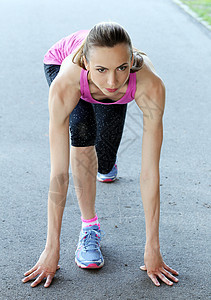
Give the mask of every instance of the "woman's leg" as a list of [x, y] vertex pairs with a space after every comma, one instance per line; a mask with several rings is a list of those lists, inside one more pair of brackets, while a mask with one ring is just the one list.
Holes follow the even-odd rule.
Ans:
[[82, 218], [85, 219], [90, 219], [94, 218], [96, 214], [95, 209], [96, 185], [97, 166], [98, 166], [97, 156], [95, 148], [96, 132], [96, 123], [94, 111], [92, 105], [80, 99], [79, 102], [75, 108], [72, 112], [70, 116], [71, 147], [71, 166], [75, 188], [81, 212]]
[[78, 104], [72, 112], [70, 116], [71, 144], [71, 165], [74, 183], [81, 212], [82, 222], [82, 228], [79, 237], [78, 245], [75, 254], [75, 261], [78, 266], [82, 268], [101, 268], [104, 264], [104, 260], [100, 248], [101, 233], [100, 226], [95, 210], [96, 184], [97, 166], [98, 166], [96, 150], [94, 145], [96, 138], [96, 124], [94, 111], [92, 105], [82, 100], [79, 100]]
[[115, 163], [118, 149], [119, 147], [123, 131], [125, 120], [127, 108], [127, 104], [120, 105], [120, 104], [113, 105], [93, 104], [94, 109], [96, 117], [97, 127], [96, 150], [98, 158], [98, 172], [102, 174], [106, 174], [110, 172]]

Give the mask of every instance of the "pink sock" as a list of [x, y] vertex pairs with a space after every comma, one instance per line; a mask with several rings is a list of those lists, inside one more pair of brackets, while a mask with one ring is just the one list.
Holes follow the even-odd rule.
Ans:
[[100, 224], [98, 220], [97, 213], [96, 216], [94, 218], [90, 219], [83, 219], [81, 215], [82, 225], [82, 229], [85, 227], [96, 225], [99, 227], [100, 230]]

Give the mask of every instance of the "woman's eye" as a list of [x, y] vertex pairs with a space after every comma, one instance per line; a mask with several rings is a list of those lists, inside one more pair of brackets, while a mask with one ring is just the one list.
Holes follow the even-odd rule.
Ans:
[[96, 69], [101, 73], [102, 73], [106, 70], [102, 68], [101, 68], [100, 69]]
[[121, 72], [122, 71], [126, 70], [127, 66], [123, 66], [118, 68]]

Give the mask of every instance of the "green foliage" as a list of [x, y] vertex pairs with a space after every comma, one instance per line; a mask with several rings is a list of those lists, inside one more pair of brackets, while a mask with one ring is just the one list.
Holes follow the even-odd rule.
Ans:
[[211, 24], [211, 0], [183, 0], [181, 1], [185, 4], [201, 18], [206, 21], [210, 26]]

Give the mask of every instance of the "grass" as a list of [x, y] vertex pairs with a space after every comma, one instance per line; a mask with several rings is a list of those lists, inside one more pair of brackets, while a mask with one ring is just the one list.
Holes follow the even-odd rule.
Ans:
[[211, 25], [211, 0], [181, 0], [181, 2], [183, 2], [185, 4], [201, 18], [205, 21], [210, 25]]

